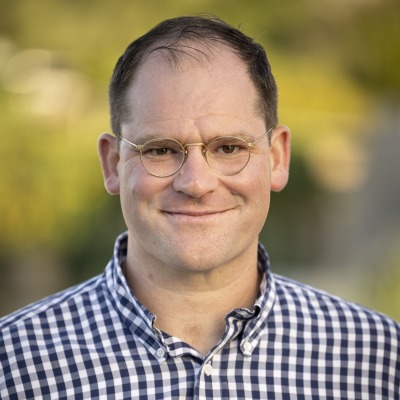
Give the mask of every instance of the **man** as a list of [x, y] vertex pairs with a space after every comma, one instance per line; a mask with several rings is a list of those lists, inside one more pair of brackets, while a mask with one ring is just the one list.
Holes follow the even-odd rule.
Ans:
[[257, 240], [268, 213], [270, 192], [283, 189], [288, 179], [290, 133], [286, 126], [277, 126], [277, 101], [276, 86], [264, 51], [258, 44], [220, 20], [197, 17], [182, 17], [163, 22], [129, 46], [116, 65], [110, 86], [110, 104], [113, 135], [103, 134], [99, 141], [99, 151], [106, 188], [110, 194], [119, 194], [128, 231], [117, 239], [113, 258], [102, 275], [6, 317], [1, 322], [0, 360], [0, 398], [95, 398], [186, 399], [190, 398], [243, 399], [399, 399], [400, 325], [382, 315], [271, 273], [267, 254]]

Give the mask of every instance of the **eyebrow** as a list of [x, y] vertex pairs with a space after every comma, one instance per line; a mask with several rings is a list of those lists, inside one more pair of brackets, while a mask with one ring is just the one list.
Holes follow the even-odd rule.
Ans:
[[131, 143], [138, 144], [143, 144], [148, 141], [154, 139], [159, 139], [168, 138], [171, 136], [160, 136], [160, 134], [149, 134], [143, 133], [145, 134], [139, 134], [135, 139], [129, 140], [133, 142]]
[[[242, 131], [236, 131], [238, 132], [231, 133], [227, 135], [221, 135], [224, 136], [229, 136], [241, 138], [247, 142], [252, 142], [259, 136]], [[217, 137], [220, 135], [216, 136]]]
[[[157, 134], [144, 133], [139, 135], [136, 139], [130, 141], [136, 144], [143, 144], [149, 140], [158, 139], [173, 139], [181, 142], [182, 144], [191, 143], [187, 141], [183, 141], [178, 137], [182, 135], [163, 135], [159, 133]], [[231, 132], [227, 134], [216, 134], [208, 138], [204, 143], [206, 144], [215, 138], [228, 136], [241, 138], [247, 142], [253, 142], [258, 136], [253, 135], [243, 131], [234, 131], [236, 132]]]

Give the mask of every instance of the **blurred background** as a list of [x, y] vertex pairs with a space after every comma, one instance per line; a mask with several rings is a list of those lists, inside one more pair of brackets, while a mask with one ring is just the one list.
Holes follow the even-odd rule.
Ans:
[[272, 196], [271, 212], [261, 237], [271, 256], [273, 270], [400, 319], [400, 158], [400, 2], [396, 0], [323, 0], [250, 1], [228, 0], [117, 0], [29, 0], [19, 1], [5, 0], [0, 3], [0, 106], [1, 124], [0, 171], [0, 316], [26, 304], [102, 272], [112, 253], [115, 236], [125, 229], [119, 210], [119, 199], [108, 195], [104, 189], [96, 150], [98, 134], [109, 129], [107, 87], [116, 60], [130, 42], [163, 19], [176, 16], [210, 13], [218, 15], [264, 45], [280, 90], [280, 122], [289, 126], [293, 135], [291, 178], [286, 190]]

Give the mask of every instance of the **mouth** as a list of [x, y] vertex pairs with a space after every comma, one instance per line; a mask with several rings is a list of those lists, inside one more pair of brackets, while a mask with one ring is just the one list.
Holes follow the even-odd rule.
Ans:
[[212, 210], [184, 210], [178, 210], [173, 210], [163, 211], [163, 213], [170, 217], [177, 219], [183, 219], [196, 221], [213, 219], [222, 215], [226, 213], [232, 209]]

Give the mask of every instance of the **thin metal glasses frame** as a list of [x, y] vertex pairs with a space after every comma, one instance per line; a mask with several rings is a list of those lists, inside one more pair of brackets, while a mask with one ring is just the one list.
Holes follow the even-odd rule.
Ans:
[[[252, 142], [248, 142], [242, 138], [234, 136], [219, 136], [214, 138], [207, 144], [201, 142], [195, 143], [188, 143], [184, 145], [176, 139], [170, 138], [157, 138], [151, 139], [147, 141], [143, 144], [136, 144], [123, 137], [122, 135], [118, 135], [118, 138], [131, 145], [134, 149], [140, 153], [140, 159], [142, 165], [150, 175], [161, 178], [166, 178], [171, 176], [177, 173], [182, 167], [186, 161], [188, 156], [188, 152], [187, 147], [192, 146], [202, 146], [203, 148], [202, 152], [207, 163], [212, 170], [217, 174], [225, 176], [229, 176], [237, 174], [243, 170], [247, 165], [250, 159], [250, 149], [256, 145], [264, 136], [272, 132], [273, 128], [270, 129], [257, 138]], [[248, 148], [248, 158], [245, 164], [237, 171], [231, 174], [223, 174], [213, 168], [209, 163], [207, 156], [208, 146], [213, 142], [225, 138], [230, 138], [244, 142]], [[153, 142], [159, 141], [160, 140], [170, 140], [177, 144], [181, 149], [184, 156], [180, 164], [174, 172], [164, 175], [159, 175], [154, 173], [148, 169], [143, 161], [142, 156], [142, 149], [149, 144]]]

